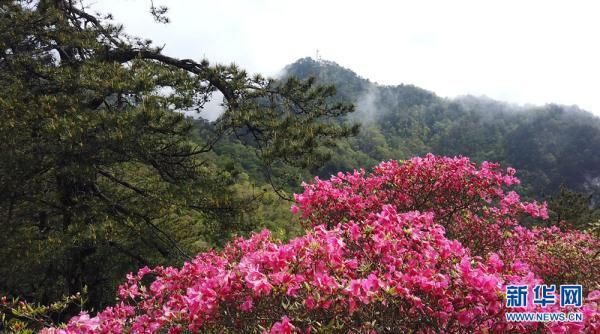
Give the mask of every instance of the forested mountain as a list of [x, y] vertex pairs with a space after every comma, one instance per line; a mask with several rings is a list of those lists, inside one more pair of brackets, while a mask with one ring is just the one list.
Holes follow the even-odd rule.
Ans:
[[482, 97], [467, 96], [453, 99], [442, 98], [429, 91], [410, 85], [403, 84], [392, 86], [376, 84], [333, 62], [303, 58], [285, 68], [285, 76], [304, 78], [314, 76], [318, 82], [332, 84], [337, 87], [337, 98], [354, 102], [357, 109], [355, 113], [345, 116], [343, 121], [357, 122], [362, 125], [359, 135], [340, 145], [332, 160], [316, 172], [326, 177], [338, 171], [374, 165], [378, 161], [389, 159], [404, 159], [429, 152], [448, 156], [461, 155], [468, 156], [477, 161], [490, 160], [516, 168], [524, 185], [521, 191], [532, 197], [541, 198], [556, 194], [561, 185], [584, 193], [597, 195], [600, 188], [600, 118], [575, 106], [550, 105], [529, 107], [517, 106]]
[[[215, 65], [206, 60], [179, 59], [144, 37], [131, 36], [109, 14], [93, 13], [83, 2], [63, 0], [15, 0], [0, 2], [0, 246], [0, 331], [27, 333], [60, 323], [86, 310], [70, 324], [69, 333], [105, 331], [95, 314], [115, 320], [107, 332], [239, 332], [263, 332], [278, 325], [284, 311], [310, 332], [371, 332], [391, 307], [407, 305], [404, 293], [392, 297], [390, 304], [369, 290], [386, 287], [386, 298], [409, 279], [397, 275], [398, 281], [379, 285], [377, 276], [393, 266], [377, 257], [414, 233], [415, 247], [397, 248], [389, 259], [434, 266], [407, 270], [432, 274], [435, 279], [454, 272], [458, 263], [471, 269], [470, 250], [461, 250], [433, 224], [447, 224], [451, 236], [466, 244], [479, 259], [503, 253], [504, 228], [527, 213], [532, 218], [552, 218], [539, 224], [562, 225], [564, 219], [582, 231], [561, 233], [554, 227], [532, 238], [526, 233], [506, 245], [531, 245], [514, 253], [564, 255], [543, 266], [562, 268], [576, 264], [559, 277], [544, 277], [550, 285], [578, 276], [589, 290], [597, 288], [597, 237], [586, 231], [600, 232], [600, 210], [588, 207], [600, 187], [600, 119], [578, 108], [553, 105], [523, 108], [481, 98], [444, 99], [412, 85], [384, 86], [373, 83], [332, 62], [304, 58], [286, 68], [283, 77], [272, 79], [250, 74], [235, 65]], [[525, 202], [500, 188], [516, 183], [511, 172], [471, 164], [468, 159], [426, 155], [425, 169], [415, 170], [421, 158], [402, 163], [384, 162], [387, 174], [349, 178], [369, 185], [363, 193], [325, 181], [327, 192], [313, 192], [308, 184], [293, 206], [288, 200], [310, 178], [361, 168], [369, 169], [384, 160], [403, 160], [430, 152], [440, 155], [465, 155], [476, 161], [490, 160], [517, 168], [525, 185], [521, 193], [541, 199], [557, 194], [548, 205]], [[421, 324], [395, 310], [392, 317], [400, 322], [382, 332], [415, 331]], [[215, 121], [186, 117], [192, 111], [206, 112], [208, 102], [221, 103], [222, 113]], [[330, 306], [336, 296], [346, 296], [352, 280], [374, 299], [361, 297]], [[315, 301], [334, 312], [349, 310], [358, 299], [363, 304], [360, 316], [321, 312], [311, 319]], [[441, 258], [433, 249], [457, 251], [442, 267], [426, 259]], [[174, 293], [175, 303], [140, 298], [146, 293]], [[150, 5], [151, 16], [159, 23], [167, 23], [166, 8]], [[493, 281], [488, 292], [490, 309], [503, 302]], [[514, 208], [479, 217], [483, 210], [510, 202]], [[473, 300], [472, 295], [456, 295], [456, 308], [464, 319], [464, 300]], [[244, 301], [219, 297], [225, 294], [252, 291]], [[380, 213], [399, 218], [385, 223], [369, 221]], [[452, 293], [457, 292], [454, 273], [446, 278]], [[248, 240], [228, 241], [268, 227]], [[128, 304], [158, 309], [146, 314]], [[287, 246], [279, 242], [306, 233]], [[167, 277], [176, 285], [153, 284]], [[185, 282], [216, 285], [189, 288]], [[427, 234], [441, 243], [431, 248]], [[452, 332], [473, 332], [472, 325]], [[272, 264], [274, 269], [267, 275], [260, 272]], [[507, 263], [521, 262], [520, 258], [506, 258]], [[209, 311], [204, 317], [197, 304]], [[138, 275], [125, 275], [142, 267]], [[136, 316], [138, 320], [112, 318]]]

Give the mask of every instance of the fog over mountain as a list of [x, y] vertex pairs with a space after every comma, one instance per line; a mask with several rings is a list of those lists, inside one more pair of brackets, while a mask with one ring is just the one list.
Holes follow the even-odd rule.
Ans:
[[378, 160], [394, 158], [401, 159], [430, 152], [437, 154], [468, 156], [477, 161], [488, 160], [516, 167], [520, 176], [528, 186], [524, 191], [532, 195], [553, 194], [563, 185], [589, 193], [598, 193], [600, 177], [600, 118], [575, 106], [549, 104], [541, 106], [512, 104], [481, 96], [466, 95], [455, 98], [442, 98], [430, 91], [410, 84], [379, 85], [332, 61], [303, 58], [285, 67], [284, 76], [296, 76], [300, 78], [316, 77], [319, 83], [335, 84], [340, 99], [353, 101], [357, 110], [344, 121], [361, 122], [363, 131], [345, 147], [341, 147], [330, 163], [319, 171], [324, 175], [338, 170], [372, 165]]
[[[0, 2], [0, 273], [0, 333], [273, 333], [536, 332], [593, 332], [600, 327], [600, 313], [595, 309], [600, 285], [600, 120], [600, 102], [597, 92], [600, 75], [599, 12], [590, 4], [506, 0], [501, 2], [463, 0], [381, 1], [333, 0], [327, 1], [9, 0]], [[548, 304], [545, 287], [568, 285], [573, 294], [547, 309], [554, 315], [573, 315], [580, 305], [580, 323], [514, 322], [507, 316], [523, 306], [506, 304], [512, 285], [544, 286], [542, 302], [526, 311], [541, 311]]]
[[464, 94], [485, 95], [510, 102], [543, 104], [548, 103], [575, 104], [600, 116], [600, 103], [596, 91], [600, 74], [600, 46], [595, 42], [600, 26], [597, 4], [592, 1], [523, 1], [509, 0], [494, 2], [463, 0], [382, 1], [372, 4], [354, 0], [306, 1], [301, 2], [268, 0], [254, 1], [179, 1], [153, 0], [156, 6], [165, 5], [169, 7], [170, 25], [156, 25], [149, 15], [130, 15], [148, 11], [149, 0], [103, 0], [90, 3], [92, 8], [113, 13], [116, 22], [122, 22], [129, 33], [150, 38], [160, 45], [165, 45], [165, 51], [183, 58], [199, 60], [205, 57], [212, 61], [227, 64], [234, 62], [250, 72], [271, 76], [295, 58], [317, 54], [345, 65], [374, 81], [394, 85], [400, 80], [426, 88], [443, 97], [454, 97]]

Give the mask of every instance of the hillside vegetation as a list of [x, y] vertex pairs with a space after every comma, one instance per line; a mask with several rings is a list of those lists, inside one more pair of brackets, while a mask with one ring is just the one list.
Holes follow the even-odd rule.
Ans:
[[[593, 207], [600, 200], [600, 120], [587, 112], [566, 106], [520, 107], [478, 97], [446, 99], [412, 85], [387, 86], [375, 84], [334, 63], [304, 58], [286, 67], [284, 76], [274, 79], [249, 74], [235, 65], [212, 64], [206, 59], [180, 59], [145, 38], [128, 35], [110, 14], [93, 13], [83, 0], [14, 0], [0, 2], [0, 260], [0, 332], [92, 333], [217, 332], [332, 332], [404, 332], [427, 326], [432, 332], [447, 327], [453, 332], [513, 330], [503, 320], [503, 284], [513, 282], [582, 283], [585, 287], [585, 322], [568, 327], [570, 331], [598, 329], [599, 318], [598, 235], [600, 231], [600, 210]], [[221, 104], [222, 113], [215, 121], [189, 115], [205, 115], [208, 103]], [[167, 23], [166, 10], [151, 3], [150, 13], [158, 23]], [[559, 326], [519, 327], [516, 332], [545, 331]]]
[[328, 176], [340, 170], [351, 170], [358, 167], [375, 165], [378, 161], [389, 159], [405, 159], [430, 152], [450, 156], [461, 155], [470, 157], [475, 161], [494, 161], [517, 168], [524, 185], [521, 191], [525, 194], [538, 199], [557, 194], [561, 185], [577, 191], [598, 196], [600, 188], [600, 118], [576, 107], [551, 104], [543, 106], [516, 106], [483, 97], [466, 96], [454, 99], [442, 98], [427, 90], [407, 84], [390, 86], [374, 83], [331, 61], [317, 61], [310, 58], [303, 58], [286, 67], [285, 76], [296, 76], [300, 78], [316, 77], [318, 82], [332, 84], [337, 88], [337, 98], [354, 102], [357, 108], [356, 112], [345, 117], [343, 121], [354, 121], [362, 125], [359, 135], [340, 145], [332, 160], [315, 172], [322, 176]]

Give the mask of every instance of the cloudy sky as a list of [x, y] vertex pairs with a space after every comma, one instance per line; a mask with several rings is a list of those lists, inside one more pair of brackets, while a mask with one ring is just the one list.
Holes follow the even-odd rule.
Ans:
[[116, 21], [123, 22], [128, 33], [153, 39], [159, 45], [166, 45], [165, 53], [184, 58], [201, 59], [205, 57], [213, 62], [236, 63], [249, 71], [274, 76], [287, 64], [307, 55], [314, 58], [318, 49], [322, 58], [334, 61], [373, 81], [383, 84], [411, 83], [447, 97], [469, 94], [482, 95], [519, 104], [543, 104], [551, 102], [579, 106], [600, 116], [600, 3], [593, 1], [511, 1], [460, 0], [416, 1], [250, 0], [155, 0], [155, 5], [168, 5], [171, 24], [156, 24], [149, 14], [150, 0], [91, 0], [92, 8], [113, 13]]

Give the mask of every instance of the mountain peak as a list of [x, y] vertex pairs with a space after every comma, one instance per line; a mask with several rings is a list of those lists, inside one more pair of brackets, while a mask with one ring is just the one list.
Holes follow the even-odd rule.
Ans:
[[373, 85], [369, 80], [362, 77], [353, 71], [340, 65], [333, 61], [322, 59], [314, 59], [309, 57], [299, 59], [293, 63], [286, 66], [283, 73], [284, 77], [294, 76], [303, 79], [310, 77], [315, 77], [319, 83], [326, 84], [331, 84], [335, 85], [340, 96], [347, 99], [353, 100], [357, 94], [368, 90]]

